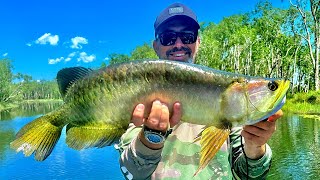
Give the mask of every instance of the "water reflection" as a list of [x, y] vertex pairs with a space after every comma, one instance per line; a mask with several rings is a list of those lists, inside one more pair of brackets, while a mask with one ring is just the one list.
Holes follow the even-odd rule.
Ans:
[[44, 102], [24, 103], [19, 106], [19, 107], [11, 109], [4, 111], [0, 111], [0, 120], [11, 120], [15, 118], [16, 117], [25, 117], [34, 116], [40, 114], [45, 114], [54, 110], [64, 103], [61, 101], [54, 101], [52, 102]]
[[6, 151], [10, 150], [8, 148], [8, 142], [9, 142], [14, 138], [15, 134], [16, 133], [12, 130], [3, 130], [3, 132], [0, 128], [0, 138], [1, 136], [0, 141], [0, 165], [3, 160], [4, 160], [6, 155]]
[[268, 179], [318, 179], [320, 176], [320, 154], [319, 133], [319, 129], [320, 125], [319, 120], [305, 118], [295, 115], [289, 115], [284, 117], [277, 122], [277, 130], [273, 136], [269, 143], [273, 150], [273, 162]]

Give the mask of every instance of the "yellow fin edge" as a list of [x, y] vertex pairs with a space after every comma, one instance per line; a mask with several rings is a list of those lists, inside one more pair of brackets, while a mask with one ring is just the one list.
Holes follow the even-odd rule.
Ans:
[[203, 169], [207, 166], [210, 161], [215, 155], [227, 139], [230, 133], [230, 129], [222, 129], [214, 127], [215, 126], [210, 126], [205, 129], [202, 133], [200, 141], [201, 148], [200, 155], [200, 160], [199, 167], [195, 173], [194, 176], [195, 176]]

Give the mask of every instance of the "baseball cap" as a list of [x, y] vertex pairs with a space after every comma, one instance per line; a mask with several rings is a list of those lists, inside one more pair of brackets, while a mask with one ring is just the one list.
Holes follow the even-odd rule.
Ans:
[[195, 14], [191, 9], [184, 5], [180, 3], [174, 3], [162, 11], [156, 19], [155, 23], [154, 24], [155, 34], [157, 34], [157, 32], [161, 26], [162, 25], [171, 20], [175, 18], [185, 18], [189, 20], [191, 20], [192, 24], [193, 22], [196, 29], [197, 29], [201, 28], [200, 27]]

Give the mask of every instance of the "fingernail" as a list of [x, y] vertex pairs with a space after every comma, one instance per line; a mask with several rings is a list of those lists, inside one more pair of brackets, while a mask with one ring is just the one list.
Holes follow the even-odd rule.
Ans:
[[155, 100], [154, 103], [158, 104], [162, 104], [161, 103], [159, 100]]
[[181, 105], [180, 103], [175, 103], [175, 105], [174, 105], [176, 109], [179, 109]]
[[160, 123], [159, 125], [161, 129], [165, 129], [167, 127], [167, 123]]
[[138, 104], [137, 106], [137, 110], [143, 110], [144, 109], [144, 105], [142, 104]]

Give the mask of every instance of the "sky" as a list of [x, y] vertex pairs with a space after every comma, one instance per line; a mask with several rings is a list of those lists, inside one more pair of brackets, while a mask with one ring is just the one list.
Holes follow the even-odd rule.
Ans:
[[[16, 0], [0, 0], [0, 59], [7, 58], [11, 60], [14, 68], [12, 72], [31, 75], [34, 80], [53, 80], [59, 70], [65, 67], [79, 66], [90, 67], [99, 67], [103, 61], [108, 65], [109, 55], [113, 53], [128, 54], [137, 47], [146, 43], [151, 43], [154, 37], [154, 33], [153, 24], [158, 14], [169, 5], [175, 2], [180, 2], [191, 8], [197, 15], [199, 22], [211, 22], [218, 23], [225, 17], [252, 11], [259, 0], [182, 0], [178, 1], [166, 0], [147, 0], [143, 1], [133, 0], [118, 0], [116, 1], [106, 0], [30, 0], [26, 1]], [[276, 7], [285, 8], [289, 2], [281, 0], [271, 0], [272, 5]]]

